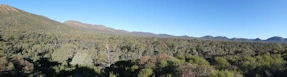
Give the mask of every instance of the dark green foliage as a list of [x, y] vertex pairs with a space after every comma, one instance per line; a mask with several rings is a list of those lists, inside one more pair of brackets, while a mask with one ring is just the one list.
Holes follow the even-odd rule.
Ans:
[[[136, 76], [138, 72], [138, 68], [136, 64], [135, 66], [135, 63], [129, 60], [130, 61], [119, 61], [114, 64], [111, 65], [111, 67], [107, 67], [105, 70], [105, 71], [107, 74], [112, 73], [118, 76], [119, 77], [134, 77]], [[108, 74], [107, 76], [109, 76]]]
[[0, 55], [0, 67], [1, 65], [0, 71], [0, 75], [1, 77], [4, 76], [28, 76], [34, 72], [34, 65], [26, 60], [15, 57], [11, 58], [9, 58], [5, 56]]

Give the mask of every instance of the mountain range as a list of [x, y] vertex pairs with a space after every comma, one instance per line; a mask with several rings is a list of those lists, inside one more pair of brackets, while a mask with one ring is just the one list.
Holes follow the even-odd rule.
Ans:
[[[103, 25], [94, 25], [81, 22], [73, 20], [69, 20], [64, 22], [64, 24], [65, 24], [72, 27], [84, 30], [89, 30], [91, 31], [105, 33], [119, 35], [133, 36], [150, 37], [168, 38], [184, 38], [186, 39], [191, 38], [195, 38], [197, 37], [185, 36], [177, 36], [165, 34], [157, 34], [146, 32], [130, 32], [123, 30], [118, 30], [113, 28], [107, 27]], [[200, 39], [209, 40], [224, 40], [239, 41], [243, 41], [266, 42], [278, 42], [285, 43], [287, 42], [287, 38], [285, 38], [277, 36], [271, 37], [265, 40], [261, 40], [260, 38], [253, 39], [239, 38], [228, 38], [224, 36], [216, 36], [216, 37], [208, 35], [208, 36], [199, 37]]]
[[[238, 38], [228, 38], [224, 36], [207, 36], [199, 37], [185, 36], [187, 35], [181, 36], [177, 36], [166, 34], [156, 34], [148, 32], [131, 32], [124, 30], [119, 30], [102, 25], [94, 25], [81, 22], [74, 20], [69, 20], [62, 23], [54, 20], [52, 20], [46, 17], [39, 15], [32, 14], [18, 9], [10, 6], [1, 4], [0, 7], [0, 16], [1, 18], [0, 25], [14, 25], [12, 26], [5, 27], [1, 26], [0, 28], [2, 29], [17, 30], [30, 30], [32, 29], [36, 31], [49, 31], [53, 32], [54, 31], [58, 31], [64, 33], [68, 31], [71, 32], [79, 31], [100, 33], [117, 35], [122, 36], [128, 36], [147, 37], [167, 38], [179, 38], [190, 39], [197, 38], [205, 40], [219, 40], [238, 41], [257, 42], [272, 42], [287, 43], [287, 38], [285, 38], [278, 36], [271, 37], [265, 40], [263, 40], [259, 38], [254, 39]], [[43, 25], [44, 26], [39, 26], [39, 25]]]

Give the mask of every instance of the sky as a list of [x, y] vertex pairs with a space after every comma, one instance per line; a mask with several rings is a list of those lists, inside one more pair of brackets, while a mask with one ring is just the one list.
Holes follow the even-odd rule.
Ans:
[[108, 27], [130, 31], [135, 31], [150, 32], [158, 34], [162, 33], [180, 36], [182, 35], [186, 35], [195, 37], [199, 37], [208, 35], [217, 36], [226, 36], [230, 38], [236, 37], [239, 38], [257, 38], [266, 39], [270, 37], [275, 36], [287, 37], [287, 0], [16, 0], [0, 0], [0, 4], [4, 4], [12, 6], [28, 12], [36, 14], [45, 16], [49, 18], [57, 21], [62, 22], [69, 20], [75, 20], [86, 23], [93, 24], [99, 24], [104, 25]]

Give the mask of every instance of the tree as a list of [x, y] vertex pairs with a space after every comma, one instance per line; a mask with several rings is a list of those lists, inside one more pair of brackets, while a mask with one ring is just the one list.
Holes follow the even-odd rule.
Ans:
[[220, 71], [216, 70], [218, 71], [214, 71], [211, 75], [210, 77], [243, 77], [243, 75], [235, 71], [222, 70]]
[[76, 53], [73, 57], [71, 63], [71, 64], [76, 65], [76, 64], [81, 65], [93, 65], [94, 64], [93, 61], [92, 56], [87, 52], [89, 51], [80, 51], [76, 52]]
[[161, 60], [159, 64], [160, 69], [161, 68], [165, 68], [164, 67], [168, 66], [168, 64], [166, 60]]
[[60, 62], [66, 62], [68, 59], [73, 57], [75, 50], [74, 49], [76, 48], [75, 45], [71, 44], [66, 44], [62, 46], [58, 49], [56, 50], [52, 53], [52, 60], [54, 60]]
[[215, 64], [218, 69], [227, 69], [230, 65], [230, 63], [224, 58], [220, 57], [216, 57], [215, 60]]
[[202, 58], [198, 56], [194, 56], [190, 54], [189, 54], [187, 55], [186, 56], [186, 60], [187, 62], [201, 65], [209, 65], [209, 62]]
[[153, 74], [153, 70], [150, 68], [147, 68], [140, 70], [140, 73], [139, 71], [138, 77], [148, 77], [152, 75]]

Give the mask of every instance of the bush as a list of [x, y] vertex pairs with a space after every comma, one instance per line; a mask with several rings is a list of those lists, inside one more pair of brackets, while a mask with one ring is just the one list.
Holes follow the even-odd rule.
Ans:
[[230, 65], [230, 63], [224, 58], [220, 57], [216, 57], [215, 60], [215, 64], [218, 69], [227, 69]]
[[164, 67], [168, 66], [168, 64], [166, 60], [162, 60], [161, 62], [160, 60], [159, 66], [160, 68], [164, 68]]
[[152, 75], [153, 74], [153, 70], [150, 68], [146, 68], [144, 69], [143, 69], [139, 72], [138, 77], [148, 77]]
[[210, 65], [209, 62], [202, 58], [198, 56], [188, 55], [186, 55], [186, 61], [190, 63], [201, 65]]
[[214, 71], [211, 75], [210, 77], [243, 77], [243, 75], [235, 71], [221, 70], [223, 71]]
[[137, 65], [133, 65], [131, 68], [132, 73], [133, 72], [139, 69], [139, 66]]

